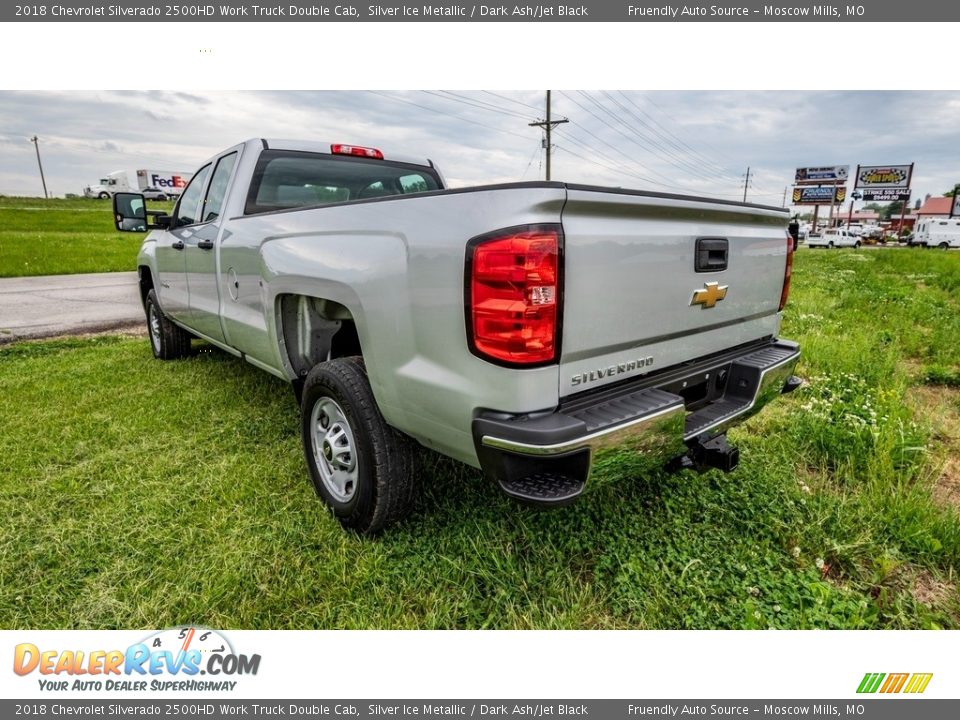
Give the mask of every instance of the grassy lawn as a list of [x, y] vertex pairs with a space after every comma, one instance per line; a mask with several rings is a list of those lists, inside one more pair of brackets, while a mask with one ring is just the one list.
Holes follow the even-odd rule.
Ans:
[[[0, 197], [0, 277], [9, 277], [135, 270], [137, 253], [143, 238], [143, 234], [115, 232], [110, 201], [95, 199], [51, 199], [16, 197]], [[172, 209], [172, 203], [149, 202], [148, 207], [158, 209]]]
[[424, 452], [421, 477], [426, 493], [416, 517], [374, 541], [343, 534], [309, 487], [299, 445], [297, 411], [289, 387], [238, 360], [208, 349], [183, 362], [157, 363], [143, 338], [108, 337], [15, 344], [0, 349], [0, 424], [4, 446], [0, 462], [0, 627], [155, 628], [190, 622], [226, 628], [960, 628], [957, 571], [960, 567], [960, 254], [918, 250], [800, 251], [783, 334], [804, 344], [800, 373], [811, 382], [730, 434], [742, 450], [742, 465], [733, 473], [638, 474], [632, 466], [601, 467], [583, 500], [566, 509], [539, 513], [512, 503], [474, 471]]

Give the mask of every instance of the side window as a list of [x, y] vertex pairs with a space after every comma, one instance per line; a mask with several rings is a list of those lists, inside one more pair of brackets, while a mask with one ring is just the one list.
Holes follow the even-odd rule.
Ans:
[[234, 152], [219, 159], [212, 176], [203, 207], [202, 222], [209, 222], [217, 219], [221, 212], [231, 174], [237, 158], [237, 153]]
[[181, 196], [178, 204], [175, 227], [193, 224], [199, 222], [202, 193], [203, 187], [210, 170], [210, 164], [200, 169], [193, 177]]
[[422, 175], [418, 174], [410, 174], [399, 178], [399, 182], [404, 194], [420, 192], [426, 192], [430, 189], [426, 181]]

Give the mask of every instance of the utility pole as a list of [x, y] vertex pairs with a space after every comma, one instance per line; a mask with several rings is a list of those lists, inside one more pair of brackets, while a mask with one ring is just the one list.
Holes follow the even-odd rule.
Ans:
[[546, 113], [544, 121], [529, 123], [529, 126], [533, 126], [543, 128], [545, 132], [546, 166], [546, 180], [551, 181], [551, 154], [552, 146], [551, 135], [553, 127], [557, 125], [569, 122], [568, 119], [553, 120], [551, 116], [551, 90], [546, 90]]
[[38, 138], [35, 134], [30, 140], [35, 146], [36, 154], [42, 182], [44, 191], [44, 195], [47, 200], [49, 198], [48, 194], [43, 170], [39, 150], [39, 145]]
[[749, 166], [746, 171], [744, 183], [744, 187], [743, 202], [746, 202], [747, 198], [747, 192], [749, 187], [751, 170]]

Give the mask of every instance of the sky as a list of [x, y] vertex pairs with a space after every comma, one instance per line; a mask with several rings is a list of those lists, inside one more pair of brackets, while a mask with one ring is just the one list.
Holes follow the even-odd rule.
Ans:
[[[434, 160], [453, 187], [544, 178], [542, 131], [527, 124], [544, 118], [544, 91], [389, 91], [86, 91], [0, 92], [0, 195], [43, 195], [32, 137], [37, 135], [49, 192], [57, 196], [77, 192], [110, 171], [145, 168], [190, 172], [219, 150], [252, 136], [351, 143]], [[779, 206], [797, 167], [847, 164], [853, 173], [857, 164], [914, 164], [913, 199], [942, 194], [960, 180], [960, 92], [854, 91], [553, 91], [553, 117], [570, 119], [553, 133], [553, 180], [741, 199], [745, 172], [751, 168], [747, 200]]]

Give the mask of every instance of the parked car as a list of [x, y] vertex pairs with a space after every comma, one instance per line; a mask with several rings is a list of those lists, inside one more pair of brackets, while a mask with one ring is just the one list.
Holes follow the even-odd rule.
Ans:
[[163, 191], [158, 188], [149, 186], [139, 190], [146, 200], [163, 201], [168, 200], [168, 195]]
[[817, 247], [822, 247], [830, 249], [837, 247], [848, 247], [859, 248], [862, 242], [858, 236], [843, 228], [826, 229], [818, 236], [813, 236], [808, 239], [807, 244], [810, 248]]
[[171, 215], [145, 210], [142, 194], [117, 194], [113, 204], [118, 230], [151, 226], [138, 257], [139, 284], [154, 356], [166, 360], [184, 357], [197, 337], [291, 383], [299, 400], [303, 452], [313, 486], [345, 527], [373, 534], [409, 513], [419, 477], [415, 442], [483, 470], [509, 496], [541, 506], [565, 505], [584, 491], [592, 464], [612, 454], [643, 455], [679, 467], [734, 469], [740, 454], [726, 440], [726, 430], [801, 383], [792, 373], [800, 354], [796, 343], [777, 338], [793, 260], [783, 209], [711, 199], [551, 182], [532, 182], [448, 190], [433, 162], [350, 145], [253, 139], [215, 155], [196, 172]]

